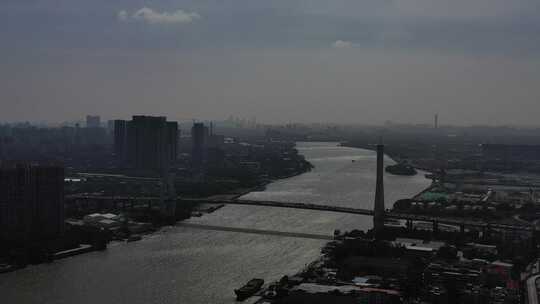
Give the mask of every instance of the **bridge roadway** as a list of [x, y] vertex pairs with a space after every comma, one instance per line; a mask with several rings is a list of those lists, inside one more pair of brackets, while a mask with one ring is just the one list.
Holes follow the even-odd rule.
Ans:
[[246, 228], [230, 227], [210, 225], [201, 224], [193, 223], [180, 222], [175, 226], [191, 228], [194, 229], [211, 230], [228, 232], [232, 232], [254, 234], [268, 235], [275, 236], [288, 237], [309, 239], [324, 240], [332, 240], [335, 238], [330, 235], [324, 235], [307, 233], [293, 232], [289, 232], [269, 230]]
[[[183, 201], [198, 203], [221, 204], [249, 205], [301, 209], [343, 213], [372, 216], [374, 210], [317, 204], [297, 203], [288, 202], [270, 201], [239, 200], [237, 199], [208, 199], [186, 198], [178, 198]], [[391, 212], [386, 212], [385, 217], [389, 219], [397, 219], [415, 221], [421, 221], [460, 226], [494, 229], [532, 231], [535, 228], [531, 225], [525, 225], [509, 224], [469, 220], [461, 218], [443, 217], [437, 217], [426, 215], [422, 215], [407, 213]], [[66, 200], [99, 200], [130, 201], [141, 201], [145, 202], [154, 201], [159, 201], [160, 197], [139, 197], [117, 196], [113, 197], [109, 196], [83, 195], [67, 195]]]

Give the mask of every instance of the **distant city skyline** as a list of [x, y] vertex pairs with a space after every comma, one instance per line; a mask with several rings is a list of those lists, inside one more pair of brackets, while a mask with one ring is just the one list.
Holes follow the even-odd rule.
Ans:
[[[321, 121], [288, 121], [284, 122], [262, 121], [256, 121], [254, 124], [244, 117], [237, 117], [240, 121], [244, 120], [242, 125], [237, 122], [230, 126], [245, 128], [270, 127], [285, 127], [289, 125], [293, 125], [306, 127], [331, 126], [347, 128], [378, 127], [393, 127], [405, 126], [414, 127], [435, 128], [432, 116], [430, 120], [414, 122], [410, 121], [398, 121], [386, 120], [379, 122], [343, 122]], [[52, 121], [42, 120], [17, 120], [7, 121], [9, 120], [0, 121], [0, 125], [10, 125], [14, 126], [28, 124], [32, 126], [52, 128], [67, 126], [74, 127], [77, 125], [81, 128], [86, 128], [85, 121], [85, 117], [68, 120]], [[521, 123], [497, 123], [499, 124], [477, 123], [464, 124], [447, 122], [441, 123], [437, 122], [437, 128], [473, 128], [477, 127], [496, 128], [536, 129], [540, 128], [540, 123], [533, 123], [529, 124]], [[171, 116], [171, 120], [178, 122], [179, 127], [189, 129], [193, 123], [215, 123], [217, 128], [229, 124], [228, 119], [223, 117], [214, 119], [206, 118], [197, 119], [193, 118], [183, 118], [175, 119]], [[115, 118], [108, 118], [102, 121], [100, 126], [104, 129], [111, 128], [108, 123], [112, 124], [119, 119]], [[144, 116], [167, 116], [159, 114], [136, 114]], [[129, 115], [121, 116], [122, 120], [129, 119]]]

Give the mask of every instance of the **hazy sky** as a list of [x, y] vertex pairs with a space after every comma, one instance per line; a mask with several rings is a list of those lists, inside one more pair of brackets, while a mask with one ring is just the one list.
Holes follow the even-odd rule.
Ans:
[[161, 114], [176, 119], [221, 119], [233, 114], [266, 122], [315, 122], [382, 123], [387, 120], [399, 122], [429, 122], [437, 111], [442, 123], [540, 125], [540, 0], [313, 0], [157, 0], [153, 1], [123, 0], [0, 0], [0, 121], [61, 121], [78, 119], [87, 114], [99, 114], [106, 118], [128, 117], [133, 114]]

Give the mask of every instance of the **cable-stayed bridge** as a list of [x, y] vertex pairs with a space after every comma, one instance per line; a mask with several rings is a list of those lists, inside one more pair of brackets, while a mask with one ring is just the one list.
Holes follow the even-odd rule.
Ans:
[[[380, 143], [377, 147], [377, 167], [376, 186], [374, 206], [374, 210], [346, 207], [342, 207], [335, 203], [329, 204], [320, 203], [322, 204], [299, 203], [276, 201], [264, 201], [232, 199], [228, 200], [220, 199], [195, 199], [177, 198], [177, 202], [185, 201], [199, 203], [230, 204], [275, 207], [300, 209], [353, 214], [371, 216], [373, 217], [373, 225], [375, 233], [383, 229], [385, 219], [407, 220], [407, 227], [412, 227], [413, 221], [430, 222], [433, 224], [433, 231], [438, 231], [438, 224], [457, 225], [463, 233], [466, 227], [480, 228], [485, 230], [493, 229], [510, 230], [533, 231], [536, 226], [524, 224], [506, 224], [499, 222], [489, 222], [464, 218], [443, 217], [390, 211], [385, 211], [384, 196], [383, 170], [384, 160], [384, 146]], [[119, 201], [124, 204], [128, 202], [132, 205], [136, 202], [142, 202], [151, 206], [152, 202], [156, 201], [163, 205], [163, 198], [157, 197], [118, 197], [75, 195], [67, 195], [66, 200], [90, 200], [101, 201], [108, 200], [114, 203]]]
[[[262, 200], [218, 199], [179, 198], [179, 202], [217, 204], [244, 205], [286, 208], [333, 212], [359, 215], [374, 216], [374, 211], [368, 209], [345, 207], [327, 204], [317, 204]], [[460, 218], [444, 217], [389, 211], [385, 211], [384, 218], [389, 219], [430, 222], [437, 224], [442, 224], [479, 228], [532, 231], [534, 229], [532, 225], [516, 224], [507, 224]], [[65, 196], [67, 200], [111, 201], [137, 203], [159, 203], [160, 197], [145, 197], [111, 196], [85, 195], [78, 194], [76, 195], [71, 195]]]

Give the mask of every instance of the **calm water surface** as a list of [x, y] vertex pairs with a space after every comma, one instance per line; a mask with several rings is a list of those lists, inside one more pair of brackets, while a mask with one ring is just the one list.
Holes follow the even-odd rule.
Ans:
[[[267, 235], [203, 230], [179, 226], [166, 228], [135, 243], [112, 243], [105, 252], [96, 252], [60, 260], [53, 263], [33, 266], [9, 274], [0, 274], [0, 298], [2, 303], [134, 303], [235, 303], [233, 290], [253, 277], [263, 277], [266, 281], [276, 279], [285, 274], [293, 274], [318, 257], [325, 241]], [[270, 184], [265, 191], [248, 193], [245, 199], [276, 200], [327, 204], [363, 208], [372, 208], [375, 188], [375, 152], [360, 149], [339, 147], [334, 143], [298, 143], [298, 150], [316, 166], [311, 172]], [[234, 206], [230, 205], [203, 217], [189, 219], [189, 223], [280, 231], [313, 233], [331, 235], [334, 230], [366, 229], [372, 226], [371, 217], [324, 212], [252, 206]], [[413, 177], [385, 175], [386, 202], [388, 207], [397, 199], [411, 196], [429, 185], [429, 181], [420, 174]]]

